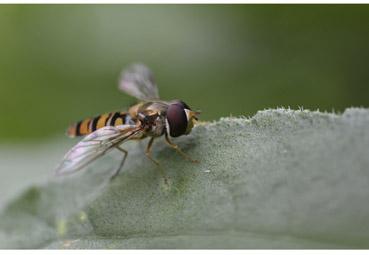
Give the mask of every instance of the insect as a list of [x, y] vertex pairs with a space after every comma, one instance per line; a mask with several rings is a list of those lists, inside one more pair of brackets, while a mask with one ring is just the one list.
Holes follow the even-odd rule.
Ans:
[[154, 140], [159, 137], [164, 135], [166, 143], [186, 159], [192, 162], [197, 162], [184, 153], [178, 146], [171, 141], [171, 137], [176, 137], [189, 134], [198, 118], [200, 112], [192, 110], [187, 104], [180, 100], [164, 101], [159, 99], [159, 93], [151, 71], [145, 65], [139, 64], [133, 64], [123, 71], [118, 86], [120, 90], [141, 101], [132, 106], [125, 112], [114, 112], [103, 114], [93, 118], [87, 118], [72, 125], [68, 128], [67, 133], [70, 137], [85, 136], [82, 140], [73, 147], [64, 157], [56, 171], [58, 175], [73, 173], [83, 168], [112, 149], [116, 149], [123, 153], [123, 157], [118, 167], [113, 173], [112, 178], [116, 177], [122, 168], [129, 152], [120, 146], [125, 142], [131, 140], [140, 140], [149, 138], [145, 153], [150, 160], [159, 166], [159, 162], [152, 157], [151, 150]]

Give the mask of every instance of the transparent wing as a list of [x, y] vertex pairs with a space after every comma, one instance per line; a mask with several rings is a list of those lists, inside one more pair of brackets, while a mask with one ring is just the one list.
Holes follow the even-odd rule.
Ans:
[[86, 166], [93, 161], [106, 153], [110, 149], [122, 142], [131, 138], [138, 134], [142, 129], [134, 125], [122, 125], [117, 127], [109, 126], [99, 129], [87, 136], [72, 148], [64, 157], [64, 158], [56, 170], [56, 175], [61, 175], [73, 173], [81, 169]]
[[159, 95], [157, 86], [154, 81], [153, 75], [149, 68], [142, 64], [133, 64], [123, 71], [119, 83], [119, 89], [128, 94], [138, 99], [145, 101], [156, 99], [159, 99]]

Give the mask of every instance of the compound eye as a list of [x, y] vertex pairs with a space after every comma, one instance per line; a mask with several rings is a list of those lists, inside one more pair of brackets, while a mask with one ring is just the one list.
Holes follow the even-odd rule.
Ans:
[[168, 109], [167, 110], [167, 119], [169, 126], [169, 132], [170, 136], [175, 137], [185, 134], [187, 127], [188, 121], [186, 113], [183, 105], [176, 103], [169, 105]]
[[192, 110], [191, 109], [184, 101], [176, 99], [177, 100], [172, 100], [171, 103], [173, 104], [177, 104], [181, 105], [184, 109]]

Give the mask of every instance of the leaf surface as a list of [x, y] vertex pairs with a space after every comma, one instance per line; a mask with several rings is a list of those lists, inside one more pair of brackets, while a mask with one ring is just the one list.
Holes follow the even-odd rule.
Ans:
[[113, 182], [109, 182], [109, 176], [119, 162], [120, 153], [106, 156], [94, 164], [86, 171], [63, 179], [52, 180], [44, 185], [31, 187], [3, 208], [0, 218], [0, 246], [4, 248], [319, 248], [368, 248], [369, 240], [369, 156], [369, 110], [352, 108], [339, 115], [327, 113], [281, 109], [260, 111], [253, 118], [224, 118], [218, 121], [197, 126], [190, 135], [178, 138], [174, 141], [193, 158], [201, 160], [197, 165], [184, 160], [160, 140], [153, 145], [154, 157], [158, 159], [170, 181], [166, 186], [159, 171], [144, 155], [145, 144], [139, 143], [126, 144], [129, 154], [124, 170]]

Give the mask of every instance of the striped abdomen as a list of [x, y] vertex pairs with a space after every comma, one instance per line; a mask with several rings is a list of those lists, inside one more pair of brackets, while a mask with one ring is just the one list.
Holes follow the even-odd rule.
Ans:
[[111, 112], [113, 113], [108, 113], [97, 116], [93, 118], [88, 118], [78, 122], [70, 126], [67, 131], [67, 135], [71, 137], [80, 136], [86, 135], [91, 133], [100, 128], [107, 126], [116, 126], [124, 124], [132, 124], [132, 120], [130, 116], [127, 112]]

